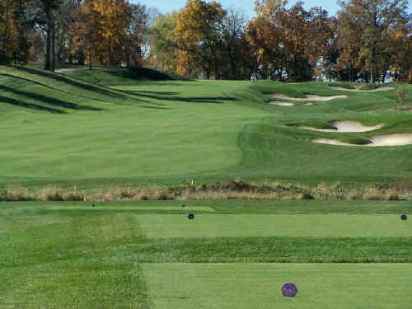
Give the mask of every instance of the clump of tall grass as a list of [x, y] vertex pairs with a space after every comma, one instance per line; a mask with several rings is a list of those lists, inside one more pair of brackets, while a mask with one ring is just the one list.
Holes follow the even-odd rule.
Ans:
[[253, 183], [237, 180], [219, 183], [205, 184], [186, 183], [181, 185], [169, 187], [165, 186], [142, 187], [138, 186], [124, 186], [107, 187], [97, 190], [90, 191], [73, 188], [64, 188], [53, 186], [48, 186], [36, 189], [31, 189], [20, 186], [10, 187], [0, 190], [0, 201], [100, 201], [104, 202], [121, 201], [164, 200], [219, 200], [238, 199], [261, 200], [403, 200], [412, 200], [412, 190], [410, 186], [369, 184], [371, 185], [348, 184], [334, 183], [336, 184], [321, 183], [314, 185], [305, 185], [279, 182], [261, 183]]
[[0, 201], [29, 201], [34, 200], [34, 197], [30, 191], [30, 190], [22, 186], [10, 186], [0, 190]]
[[45, 201], [82, 201], [86, 200], [86, 195], [75, 187], [71, 189], [65, 189], [53, 186], [49, 186], [44, 188], [43, 188], [37, 192], [35, 192], [36, 200]]

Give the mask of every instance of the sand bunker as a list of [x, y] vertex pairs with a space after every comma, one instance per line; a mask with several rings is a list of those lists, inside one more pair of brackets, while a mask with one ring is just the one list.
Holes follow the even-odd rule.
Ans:
[[370, 93], [379, 92], [383, 92], [395, 90], [395, 88], [393, 87], [382, 87], [374, 89], [369, 90], [357, 89], [358, 88], [352, 89], [341, 87], [332, 87], [332, 89], [339, 91], [357, 92], [366, 92]]
[[373, 147], [386, 146], [397, 146], [408, 145], [412, 145], [412, 134], [392, 134], [390, 135], [384, 135], [376, 136], [371, 139], [371, 144], [367, 145]]
[[352, 147], [361, 146], [359, 145], [347, 143], [332, 139], [316, 139], [312, 141], [314, 142], [312, 143], [323, 144], [331, 145], [344, 146], [354, 146]]
[[345, 95], [329, 96], [327, 96], [308, 95], [303, 98], [301, 98], [289, 97], [284, 95], [278, 94], [274, 94], [272, 99], [281, 100], [291, 101], [298, 102], [328, 102], [334, 100], [340, 99], [344, 99], [349, 98]]
[[290, 107], [295, 106], [295, 104], [290, 102], [273, 102], [269, 104], [279, 106], [286, 107]]
[[355, 133], [368, 132], [380, 129], [381, 129], [385, 126], [382, 124], [374, 126], [366, 126], [359, 122], [351, 121], [336, 121], [332, 123], [331, 124], [332, 129], [321, 129], [310, 127], [300, 127], [303, 129], [320, 132], [342, 133]]
[[370, 139], [368, 143], [363, 145], [347, 143], [332, 139], [317, 139], [313, 141], [315, 143], [333, 145], [341, 146], [362, 147], [391, 147], [408, 145], [412, 145], [412, 134], [392, 134], [388, 135], [384, 135], [376, 136]]

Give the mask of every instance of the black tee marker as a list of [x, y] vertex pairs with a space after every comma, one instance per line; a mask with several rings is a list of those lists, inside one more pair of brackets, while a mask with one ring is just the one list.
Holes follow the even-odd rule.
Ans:
[[193, 213], [189, 213], [191, 214], [187, 214], [189, 215], [187, 216], [189, 220], [194, 220], [195, 216]]
[[402, 214], [401, 216], [401, 220], [403, 221], [407, 221], [408, 220], [408, 216], [406, 214]]

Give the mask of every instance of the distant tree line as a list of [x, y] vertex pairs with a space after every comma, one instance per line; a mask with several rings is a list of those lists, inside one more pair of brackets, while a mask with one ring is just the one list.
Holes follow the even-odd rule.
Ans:
[[96, 64], [111, 66], [123, 64], [130, 66], [138, 66], [142, 65], [145, 35], [148, 29], [149, 13], [145, 6], [130, 3], [124, 0], [0, 0], [0, 62], [6, 62], [25, 63], [43, 61], [46, 70], [55, 71], [56, 65], [69, 64], [91, 65]]
[[394, 79], [412, 81], [412, 19], [408, 12], [408, 0], [353, 0], [341, 1], [337, 16], [331, 16], [321, 7], [306, 9], [301, 1], [291, 6], [284, 0], [256, 0], [256, 16], [249, 20], [240, 11], [224, 9], [217, 1], [188, 0], [184, 8], [178, 11], [162, 15], [142, 5], [123, 0], [1, 0], [0, 5], [0, 63], [25, 63], [41, 61], [49, 71], [63, 64], [95, 65], [136, 67], [145, 65], [190, 78], [225, 79], [248, 79], [252, 77], [270, 79], [303, 81], [319, 78], [353, 81], [361, 79], [370, 82], [382, 81], [389, 72]]

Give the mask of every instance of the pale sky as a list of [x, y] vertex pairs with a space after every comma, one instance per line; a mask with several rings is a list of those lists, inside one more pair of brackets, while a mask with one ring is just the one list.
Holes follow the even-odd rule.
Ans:
[[[182, 8], [185, 4], [187, 0], [133, 0], [131, 1], [143, 4], [149, 7], [154, 7], [158, 9], [163, 13], [168, 12]], [[238, 8], [245, 12], [248, 17], [252, 16], [254, 11], [254, 0], [220, 0], [224, 8]], [[321, 6], [329, 11], [330, 15], [334, 15], [338, 9], [337, 0], [306, 0], [304, 2], [306, 7]], [[412, 0], [409, 0], [410, 11], [412, 8]], [[295, 0], [288, 1], [293, 4], [298, 1]]]

